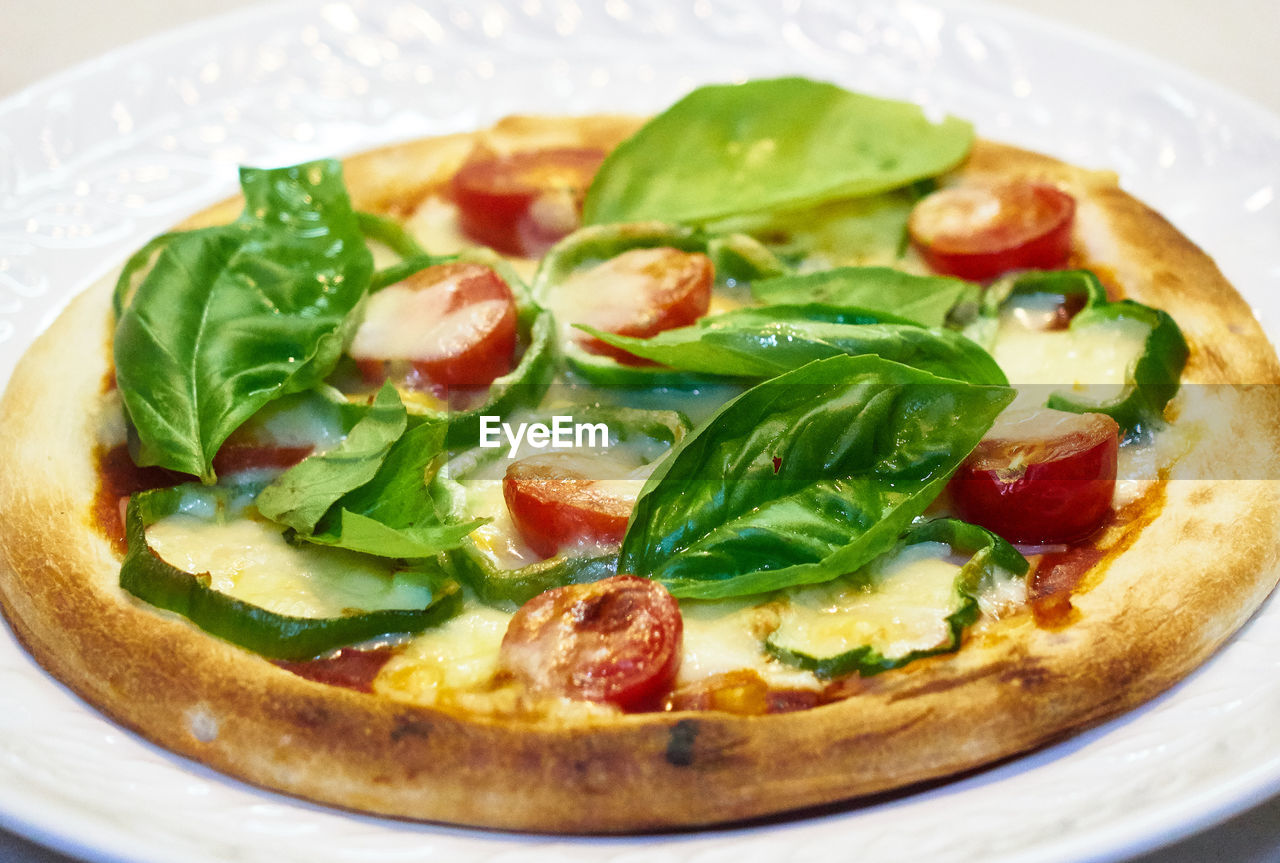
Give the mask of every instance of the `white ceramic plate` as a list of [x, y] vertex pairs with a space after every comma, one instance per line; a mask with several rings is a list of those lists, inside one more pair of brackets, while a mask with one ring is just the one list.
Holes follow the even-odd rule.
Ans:
[[[987, 135], [1120, 172], [1124, 185], [1162, 210], [1209, 251], [1256, 306], [1272, 334], [1280, 331], [1280, 272], [1272, 250], [1280, 228], [1274, 183], [1280, 156], [1280, 121], [1187, 75], [1005, 11], [940, 2], [798, 2], [570, 0], [439, 0], [426, 9], [398, 0], [258, 8], [137, 45], [83, 66], [0, 104], [0, 370], [6, 378], [18, 356], [67, 298], [177, 218], [232, 191], [237, 162], [269, 164], [342, 153], [409, 136], [476, 127], [513, 111], [657, 110], [697, 83], [785, 73], [807, 74], [969, 117]], [[0, 637], [0, 824], [86, 858], [134, 861], [591, 860], [735, 861], [856, 857], [881, 861], [1110, 859], [1167, 841], [1245, 807], [1280, 787], [1280, 604], [1273, 602], [1221, 654], [1184, 684], [1139, 711], [1058, 746], [923, 793], [772, 825], [657, 837], [602, 839], [524, 837], [387, 821], [334, 812], [242, 786], [156, 749], [101, 718], [36, 667], [5, 632]]]

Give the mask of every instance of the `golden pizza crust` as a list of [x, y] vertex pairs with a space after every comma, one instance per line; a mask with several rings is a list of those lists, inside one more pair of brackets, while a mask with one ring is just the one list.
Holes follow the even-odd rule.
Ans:
[[[23, 359], [0, 406], [0, 506], [7, 515], [0, 600], [15, 632], [38, 661], [97, 708], [160, 745], [250, 783], [334, 805], [403, 817], [524, 830], [600, 832], [639, 831], [726, 822], [838, 801], [948, 775], [1034, 748], [1125, 711], [1166, 689], [1204, 660], [1252, 614], [1275, 583], [1280, 545], [1280, 498], [1274, 440], [1259, 430], [1280, 428], [1280, 367], [1249, 309], [1205, 255], [1154, 213], [1118, 189], [1112, 178], [1007, 147], [981, 142], [959, 177], [1032, 175], [1062, 184], [1080, 200], [1080, 254], [1108, 268], [1129, 296], [1167, 309], [1194, 345], [1187, 380], [1202, 384], [1255, 383], [1254, 388], [1200, 387], [1182, 410], [1206, 429], [1171, 479], [1152, 491], [1143, 525], [1115, 526], [1117, 553], [1073, 600], [1078, 613], [1070, 626], [1041, 629], [1025, 613], [982, 628], [956, 655], [933, 658], [865, 681], [859, 695], [803, 712], [750, 717], [713, 713], [652, 714], [527, 722], [463, 716], [308, 681], [138, 601], [118, 588], [118, 558], [93, 523], [91, 505], [97, 480], [92, 453], [108, 366], [110, 284], [101, 284], [74, 302]], [[346, 173], [358, 206], [400, 211], [451, 175], [478, 137], [457, 135], [394, 147], [349, 159]], [[630, 119], [515, 118], [486, 134], [490, 147], [613, 142], [635, 126]], [[226, 204], [190, 221], [194, 225], [233, 216], [238, 204]], [[100, 353], [81, 349], [96, 339]]]

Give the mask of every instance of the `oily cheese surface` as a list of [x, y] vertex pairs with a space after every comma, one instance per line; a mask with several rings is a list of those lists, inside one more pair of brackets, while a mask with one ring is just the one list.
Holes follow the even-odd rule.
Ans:
[[[110, 284], [100, 284], [75, 301], [22, 360], [0, 405], [0, 506], [6, 514], [0, 598], [12, 629], [41, 664], [100, 710], [166, 748], [254, 784], [338, 806], [409, 818], [534, 831], [622, 832], [712, 824], [816, 806], [945, 776], [1025, 751], [1125, 711], [1169, 687], [1207, 657], [1253, 613], [1277, 579], [1280, 517], [1275, 430], [1280, 427], [1280, 368], [1250, 310], [1204, 254], [1155, 213], [1119, 190], [1113, 177], [983, 141], [955, 178], [1031, 176], [1062, 184], [1080, 200], [1077, 256], [1104, 267], [1127, 295], [1170, 311], [1193, 344], [1178, 425], [1194, 430], [1174, 473], [1148, 489], [1137, 519], [1111, 529], [1108, 556], [1071, 599], [1076, 610], [1067, 626], [1045, 629], [1024, 613], [979, 628], [961, 651], [860, 682], [852, 697], [811, 711], [755, 717], [690, 713], [502, 719], [402, 703], [305, 680], [137, 601], [117, 587], [118, 557], [93, 525], [94, 446], [103, 427], [110, 338]], [[408, 143], [352, 158], [346, 168], [357, 206], [404, 214], [445, 181], [480, 138], [493, 149], [619, 141], [636, 125], [634, 119], [513, 118], [484, 133]], [[191, 219], [192, 226], [230, 218], [239, 206], [231, 201]]]

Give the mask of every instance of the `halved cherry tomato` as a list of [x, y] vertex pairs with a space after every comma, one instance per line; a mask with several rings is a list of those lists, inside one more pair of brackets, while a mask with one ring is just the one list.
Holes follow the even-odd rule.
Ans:
[[951, 479], [948, 488], [960, 517], [987, 528], [1010, 541], [1026, 543], [1061, 543], [1083, 539], [1099, 527], [1111, 510], [1117, 472], [1119, 425], [1107, 415], [1042, 409], [1003, 414]]
[[681, 659], [683, 624], [677, 601], [656, 581], [629, 575], [617, 575], [594, 583], [564, 586], [547, 591], [526, 602], [511, 619], [500, 649], [500, 665], [535, 691], [584, 700], [610, 703], [628, 710], [656, 709], [675, 679]]
[[606, 461], [572, 453], [548, 453], [520, 459], [508, 466], [503, 483], [504, 498], [513, 521], [526, 543], [539, 554], [549, 558], [564, 547], [582, 543], [612, 545], [621, 543], [641, 482], [605, 478], [601, 471], [609, 472]]
[[517, 337], [517, 309], [508, 284], [492, 269], [474, 263], [456, 262], [430, 267], [369, 297], [363, 320], [357, 330], [349, 350], [367, 380], [375, 384], [390, 376], [403, 375], [411, 385], [420, 381], [428, 387], [482, 387], [512, 369]]
[[[575, 272], [558, 287], [551, 306], [561, 320], [589, 325], [606, 332], [624, 336], [649, 337], [663, 331], [692, 324], [708, 312], [714, 278], [714, 267], [705, 254], [684, 252], [670, 247], [632, 249], [593, 267]], [[586, 351], [613, 357], [624, 363], [640, 366], [649, 362], [579, 332], [579, 343]]]
[[1070, 253], [1072, 227], [1076, 207], [1074, 197], [1049, 184], [1027, 181], [1017, 181], [996, 185], [971, 185], [951, 187], [934, 192], [915, 205], [908, 222], [909, 235], [927, 264], [937, 272], [972, 280], [987, 280], [1016, 269], [1052, 269], [1064, 266]]
[[485, 152], [473, 154], [452, 179], [452, 191], [464, 233], [504, 254], [538, 257], [557, 241], [579, 227], [583, 198], [606, 153], [597, 148], [551, 148], [500, 156]]

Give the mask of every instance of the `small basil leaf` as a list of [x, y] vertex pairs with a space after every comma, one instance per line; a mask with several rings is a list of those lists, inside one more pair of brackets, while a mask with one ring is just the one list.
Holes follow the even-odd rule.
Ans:
[[345, 494], [373, 479], [391, 447], [407, 428], [407, 413], [394, 387], [387, 383], [378, 393], [371, 407], [351, 429], [341, 443], [330, 451], [309, 457], [282, 473], [261, 492], [256, 501], [257, 510], [264, 516], [304, 534], [310, 533], [327, 510]]
[[428, 486], [444, 448], [446, 429], [445, 423], [416, 421], [390, 447], [373, 477], [367, 482], [343, 495], [319, 521], [313, 533], [298, 535], [302, 540], [388, 557], [427, 558], [458, 546], [483, 520], [445, 520], [441, 518]]
[[327, 532], [307, 536], [306, 540], [313, 543], [338, 547], [381, 557], [401, 559], [419, 559], [430, 558], [459, 546], [467, 536], [484, 523], [485, 519], [444, 523], [422, 518], [422, 523], [397, 528], [365, 515], [340, 508], [329, 519]]

